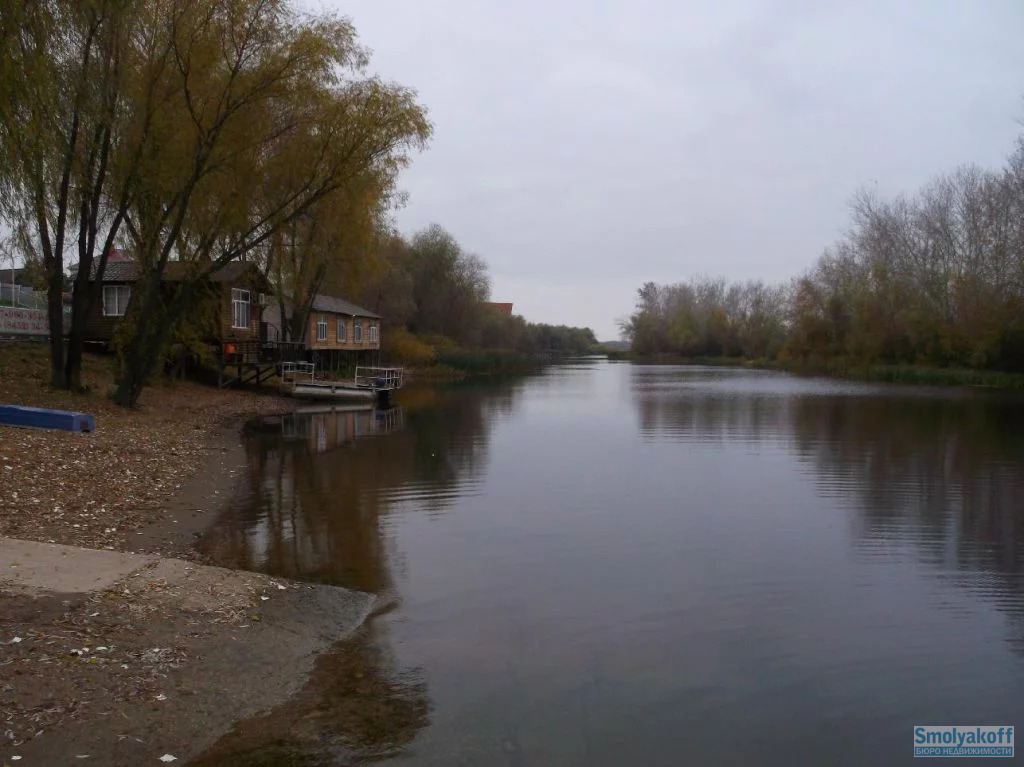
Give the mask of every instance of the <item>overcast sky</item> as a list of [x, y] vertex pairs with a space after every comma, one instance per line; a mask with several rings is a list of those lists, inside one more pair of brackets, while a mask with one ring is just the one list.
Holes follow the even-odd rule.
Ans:
[[847, 227], [849, 198], [860, 185], [874, 185], [885, 194], [913, 190], [935, 174], [967, 161], [998, 168], [1024, 129], [1024, 1], [992, 0], [869, 2], [675, 2], [552, 0], [321, 0], [313, 7], [332, 8], [352, 19], [364, 44], [373, 50], [372, 70], [418, 91], [436, 129], [430, 146], [401, 177], [409, 202], [396, 216], [400, 230], [410, 232], [436, 221], [490, 265], [494, 300], [511, 301], [528, 320], [591, 326], [602, 340], [618, 336], [616, 320], [630, 314], [636, 289], [645, 281], [673, 282], [699, 274], [783, 280], [806, 268]]

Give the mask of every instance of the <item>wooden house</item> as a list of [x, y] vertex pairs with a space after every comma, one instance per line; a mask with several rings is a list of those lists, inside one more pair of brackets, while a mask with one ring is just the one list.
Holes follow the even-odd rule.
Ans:
[[[263, 306], [269, 285], [259, 269], [250, 262], [232, 261], [212, 274], [204, 286], [191, 318], [201, 339], [217, 346], [260, 341]], [[102, 283], [101, 300], [94, 304], [86, 322], [86, 339], [91, 342], [109, 343], [113, 338], [116, 327], [128, 311], [140, 276], [137, 262], [128, 258], [121, 257], [108, 259], [103, 273], [99, 278]], [[176, 283], [180, 283], [193, 265], [186, 262], [168, 262], [163, 276], [164, 290], [171, 295]]]
[[[341, 298], [318, 294], [313, 299], [302, 342], [308, 358], [326, 367], [337, 368], [344, 359], [364, 360], [380, 349], [381, 333], [381, 316]], [[276, 300], [271, 299], [265, 309], [264, 317], [271, 337], [277, 337], [283, 324], [280, 319], [280, 308]], [[291, 311], [291, 301], [286, 301], [286, 311]]]

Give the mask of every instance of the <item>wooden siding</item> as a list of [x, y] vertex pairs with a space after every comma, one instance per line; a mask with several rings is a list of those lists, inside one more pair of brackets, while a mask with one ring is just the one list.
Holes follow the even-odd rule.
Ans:
[[[246, 284], [233, 283], [217, 283], [220, 290], [220, 317], [219, 338], [223, 341], [235, 341], [258, 340], [263, 307], [259, 306], [259, 292], [254, 290]], [[233, 311], [232, 292], [234, 288], [248, 290], [250, 298], [250, 322], [246, 328], [235, 328], [233, 324], [234, 316]]]
[[[103, 311], [104, 304], [102, 287], [98, 299], [92, 306], [86, 318], [85, 327], [85, 340], [107, 342], [111, 341], [116, 327], [121, 318], [120, 316], [104, 316]], [[127, 283], [106, 283], [103, 285], [118, 286], [127, 285], [132, 288], [132, 296], [130, 300], [134, 300], [135, 285]]]
[[[360, 317], [354, 317], [328, 312], [313, 311], [310, 315], [307, 336], [307, 348], [314, 351], [323, 350], [338, 350], [347, 351], [376, 350], [380, 348], [380, 320], [372, 318]], [[327, 339], [322, 341], [317, 339], [317, 325], [321, 316], [325, 316], [327, 320]], [[354, 342], [354, 326], [356, 320], [360, 320], [362, 324], [362, 342]], [[338, 334], [338, 318], [344, 319], [346, 329], [344, 342], [339, 341]], [[376, 341], [370, 341], [369, 334], [369, 328], [372, 324], [378, 328], [378, 335]]]
[[[192, 313], [192, 320], [201, 323], [200, 334], [208, 341], [214, 342], [258, 340], [263, 307], [259, 306], [259, 291], [254, 289], [246, 282], [208, 282], [209, 291]], [[101, 290], [99, 299], [93, 306], [86, 320], [86, 341], [109, 342], [113, 339], [116, 326], [122, 317], [108, 317], [103, 315], [103, 298]], [[250, 290], [250, 322], [247, 328], [233, 328], [232, 287]], [[170, 297], [178, 283], [168, 282], [163, 284], [163, 291]], [[135, 301], [136, 283], [109, 283], [103, 285], [129, 285], [132, 289], [131, 301]]]

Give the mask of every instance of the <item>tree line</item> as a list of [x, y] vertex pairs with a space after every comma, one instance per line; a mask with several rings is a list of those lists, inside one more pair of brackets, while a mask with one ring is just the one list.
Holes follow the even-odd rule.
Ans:
[[438, 353], [457, 348], [468, 350], [498, 350], [533, 355], [541, 353], [581, 354], [594, 350], [597, 342], [591, 329], [527, 322], [522, 316], [505, 313], [490, 302], [490, 279], [487, 266], [479, 256], [466, 251], [449, 232], [435, 223], [407, 239], [392, 231], [384, 234], [378, 247], [370, 250], [377, 255], [357, 294], [361, 303], [384, 317], [386, 348], [400, 358], [422, 363], [437, 357]]
[[636, 309], [621, 327], [636, 353], [757, 358], [799, 362], [838, 361], [849, 364], [905, 364], [1024, 372], [1024, 137], [1003, 168], [991, 172], [970, 165], [937, 177], [914, 194], [885, 199], [865, 190], [854, 195], [850, 231], [822, 254], [813, 267], [787, 284], [769, 285], [759, 282], [732, 283], [719, 279], [700, 278], [673, 285], [646, 284], [639, 290]]
[[[255, 262], [275, 287], [289, 337], [300, 338], [315, 293], [377, 295], [374, 307], [414, 333], [439, 335], [472, 346], [494, 340], [517, 346], [513, 331], [496, 331], [483, 309], [489, 285], [483, 261], [465, 254], [437, 227], [405, 240], [391, 231], [388, 216], [398, 199], [396, 176], [426, 143], [433, 129], [414, 92], [369, 73], [369, 57], [348, 20], [328, 13], [303, 12], [290, 0], [25, 0], [0, 4], [0, 214], [27, 258], [43, 272], [50, 324], [51, 384], [79, 390], [87, 315], [101, 299], [100, 274], [115, 247], [130, 251], [140, 275], [116, 340], [120, 363], [115, 401], [133, 407], [148, 379], [161, 368], [170, 347], [200, 341], [187, 325], [213, 274], [235, 259]], [[187, 274], [169, 291], [163, 276], [170, 262], [187, 262]], [[67, 276], [74, 265], [68, 338], [61, 333]], [[491, 328], [485, 340], [479, 322]]]

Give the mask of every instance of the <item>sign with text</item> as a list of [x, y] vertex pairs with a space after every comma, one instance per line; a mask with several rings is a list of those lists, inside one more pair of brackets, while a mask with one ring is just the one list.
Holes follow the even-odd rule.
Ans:
[[985, 726], [967, 725], [955, 726], [914, 726], [914, 757], [1014, 757], [1014, 738], [1013, 725], [989, 725]]
[[48, 314], [42, 310], [8, 307], [0, 306], [0, 335], [39, 335], [46, 336], [49, 332]]

